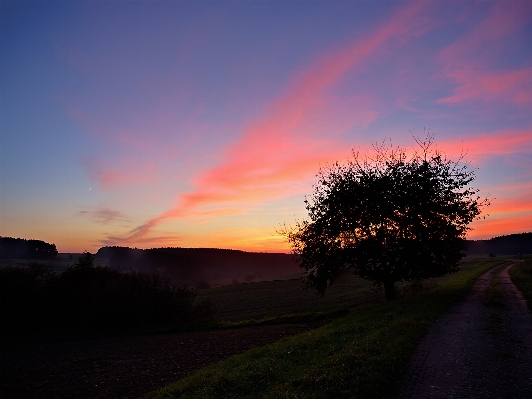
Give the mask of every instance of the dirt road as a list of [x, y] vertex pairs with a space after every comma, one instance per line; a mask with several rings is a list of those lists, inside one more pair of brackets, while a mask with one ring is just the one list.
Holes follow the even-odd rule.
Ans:
[[419, 345], [410, 364], [411, 378], [405, 386], [399, 398], [404, 399], [416, 398], [489, 399], [532, 398], [532, 316], [523, 297], [511, 281], [508, 272], [512, 264], [495, 267], [480, 277], [467, 297], [431, 327], [428, 335]]

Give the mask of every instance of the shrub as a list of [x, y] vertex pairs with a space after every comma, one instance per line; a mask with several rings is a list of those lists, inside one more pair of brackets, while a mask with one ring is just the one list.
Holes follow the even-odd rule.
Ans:
[[54, 332], [119, 330], [166, 324], [183, 324], [192, 321], [214, 318], [214, 307], [212, 303], [203, 302], [195, 305], [196, 291], [186, 286], [174, 286], [167, 277], [159, 275], [146, 275], [138, 272], [130, 273], [123, 273], [104, 267], [94, 267], [91, 254], [85, 253], [74, 266], [57, 275], [43, 267], [0, 267], [0, 284], [1, 300], [0, 329], [2, 337], [23, 334], [35, 335]]

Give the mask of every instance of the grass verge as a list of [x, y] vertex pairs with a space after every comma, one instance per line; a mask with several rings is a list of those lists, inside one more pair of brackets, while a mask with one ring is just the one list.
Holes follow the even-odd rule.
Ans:
[[431, 324], [467, 293], [478, 276], [501, 261], [494, 260], [477, 260], [475, 265], [445, 281], [438, 287], [394, 302], [362, 307], [315, 330], [282, 340], [269, 346], [254, 349], [198, 371], [192, 375], [147, 395], [145, 399], [180, 398], [378, 398], [389, 397], [397, 393], [401, 379], [405, 377], [406, 365], [418, 342], [426, 333]]
[[512, 267], [509, 271], [510, 276], [512, 281], [521, 292], [527, 301], [530, 309], [532, 310], [532, 256], [526, 256], [523, 260]]

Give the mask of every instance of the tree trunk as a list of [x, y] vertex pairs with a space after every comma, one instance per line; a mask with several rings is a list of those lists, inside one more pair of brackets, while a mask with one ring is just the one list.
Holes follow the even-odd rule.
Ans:
[[385, 282], [384, 285], [386, 301], [391, 301], [396, 299], [396, 294], [394, 282], [393, 281], [391, 282]]

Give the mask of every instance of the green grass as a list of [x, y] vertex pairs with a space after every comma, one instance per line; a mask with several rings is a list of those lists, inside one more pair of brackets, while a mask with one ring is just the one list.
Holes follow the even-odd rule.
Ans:
[[268, 346], [254, 349], [198, 371], [190, 376], [146, 396], [150, 399], [175, 398], [376, 398], [389, 397], [397, 393], [401, 380], [405, 375], [407, 362], [419, 341], [425, 334], [432, 323], [467, 293], [478, 276], [496, 264], [500, 263], [501, 259], [479, 259], [465, 263], [462, 271], [455, 275], [438, 280], [438, 287], [390, 303], [362, 306], [320, 328], [283, 340]]
[[523, 257], [523, 261], [518, 263], [509, 270], [509, 273], [512, 281], [521, 292], [527, 301], [530, 309], [532, 310], [532, 256]]
[[498, 268], [491, 278], [489, 284], [487, 291], [487, 297], [485, 302], [485, 306], [490, 307], [504, 307], [504, 296], [500, 281], [499, 274], [502, 270], [502, 268]]
[[297, 279], [291, 280], [282, 280], [258, 282], [232, 285], [202, 290], [198, 292], [198, 300], [205, 299], [211, 299], [215, 302], [218, 315], [223, 321], [236, 322], [252, 319], [263, 319], [285, 315], [314, 312], [326, 312], [340, 308], [351, 308], [371, 299], [381, 298], [385, 295], [379, 290], [372, 286], [371, 282], [356, 278], [351, 275], [346, 275], [333, 284], [324, 296], [317, 295], [315, 291], [308, 289], [303, 289], [304, 285], [302, 281]]
[[[199, 290], [197, 300], [211, 299], [215, 304], [219, 319], [225, 322], [249, 324], [250, 320], [276, 319], [280, 316], [334, 312], [340, 309], [349, 309], [364, 304], [384, 301], [384, 292], [382, 288], [376, 287], [369, 281], [354, 277], [350, 272], [335, 281], [327, 290], [324, 296], [317, 295], [316, 291], [308, 289], [303, 289], [304, 285], [301, 280], [281, 280], [238, 284]], [[445, 282], [454, 277], [454, 275], [426, 280], [421, 285], [425, 288], [434, 287]], [[413, 287], [407, 283], [396, 284], [399, 298], [410, 295]], [[467, 259], [461, 266], [461, 274], [477, 267], [479, 259]]]
[[[500, 266], [494, 271], [490, 280], [486, 293], [486, 297], [484, 304], [487, 308], [487, 323], [486, 327], [488, 331], [496, 334], [500, 334], [504, 332], [505, 321], [507, 321], [503, 290], [501, 285], [500, 274], [504, 268], [504, 266]], [[496, 357], [498, 352], [493, 355]]]

